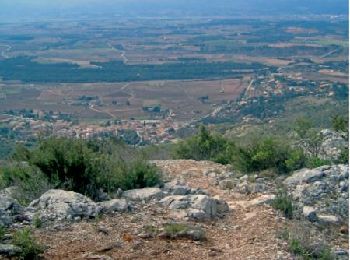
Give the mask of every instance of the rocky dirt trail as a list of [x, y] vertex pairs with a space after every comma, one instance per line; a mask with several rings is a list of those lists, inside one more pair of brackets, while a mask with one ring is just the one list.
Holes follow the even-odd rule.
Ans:
[[229, 204], [230, 210], [224, 217], [216, 220], [203, 222], [189, 222], [205, 231], [206, 241], [195, 241], [187, 239], [165, 239], [158, 236], [150, 237], [144, 235], [144, 230], [160, 227], [163, 223], [168, 223], [174, 220], [167, 210], [156, 202], [141, 203], [136, 205], [131, 213], [117, 213], [111, 216], [104, 216], [98, 219], [65, 225], [59, 225], [46, 228], [38, 229], [35, 234], [41, 242], [47, 246], [45, 254], [45, 259], [294, 259], [287, 251], [287, 243], [280, 239], [278, 235], [285, 225], [285, 219], [269, 206], [265, 205], [257, 205], [252, 203], [254, 196], [243, 195], [221, 190], [217, 186], [211, 185], [206, 173], [228, 171], [224, 166], [210, 162], [203, 161], [199, 162], [187, 160], [180, 160], [176, 161], [155, 161], [156, 165], [171, 178], [180, 179], [190, 186], [196, 188], [208, 189], [210, 196], [218, 196]]

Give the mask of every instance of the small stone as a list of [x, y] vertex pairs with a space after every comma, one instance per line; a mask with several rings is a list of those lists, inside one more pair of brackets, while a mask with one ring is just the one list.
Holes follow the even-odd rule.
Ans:
[[254, 205], [271, 204], [275, 198], [276, 196], [272, 194], [266, 194], [262, 195], [250, 201], [250, 204], [253, 205]]
[[342, 226], [340, 229], [340, 233], [343, 234], [348, 234], [349, 233], [348, 226]]
[[339, 222], [339, 218], [337, 216], [331, 215], [318, 215], [319, 222], [325, 224], [338, 224]]
[[248, 175], [243, 175], [245, 176], [240, 177], [240, 181], [243, 182], [247, 181], [248, 179]]
[[13, 256], [15, 256], [21, 253], [22, 252], [21, 248], [18, 247], [14, 245], [10, 244], [0, 244], [0, 255]]
[[318, 220], [317, 213], [316, 215], [316, 210], [312, 207], [308, 206], [304, 206], [303, 209], [303, 216], [309, 220], [309, 221], [314, 222]]
[[335, 250], [334, 253], [335, 255], [340, 256], [348, 256], [348, 251], [347, 251], [343, 249], [339, 248]]

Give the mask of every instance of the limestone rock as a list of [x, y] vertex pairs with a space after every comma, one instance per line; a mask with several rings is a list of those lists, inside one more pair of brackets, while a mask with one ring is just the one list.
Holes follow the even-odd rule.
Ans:
[[171, 195], [186, 195], [191, 193], [191, 188], [185, 185], [180, 184], [177, 179], [176, 181], [169, 182], [164, 185], [164, 191]]
[[264, 194], [250, 201], [251, 206], [252, 205], [255, 205], [256, 207], [256, 205], [271, 204], [274, 200], [276, 196], [272, 194]]
[[19, 204], [17, 200], [13, 198], [12, 199], [11, 193], [7, 192], [6, 188], [5, 190], [0, 191], [0, 226], [8, 226], [12, 224], [15, 220], [18, 215], [22, 213], [23, 209]]
[[[349, 169], [348, 165], [338, 164], [339, 165], [324, 166], [313, 169], [304, 169], [295, 172], [289, 177], [285, 179], [284, 183], [289, 193], [295, 202], [295, 204], [305, 217], [312, 221], [322, 224], [329, 224], [327, 223], [339, 224], [343, 221], [347, 222], [348, 216], [349, 193], [348, 186], [348, 181]], [[315, 213], [311, 213], [309, 206], [310, 207], [314, 208], [318, 217], [316, 221], [315, 217]], [[330, 218], [321, 216], [335, 216]]]
[[321, 158], [327, 160], [337, 160], [339, 157], [343, 149], [344, 149], [349, 146], [348, 145], [347, 134], [345, 133], [336, 132], [332, 130], [328, 129], [324, 129], [320, 132], [320, 136], [321, 134], [323, 140], [320, 147], [321, 152], [320, 157]]
[[10, 244], [0, 244], [0, 256], [3, 255], [10, 257], [15, 256], [22, 252], [21, 248], [18, 247], [14, 245]]
[[173, 196], [168, 196], [161, 200], [160, 203], [174, 211], [175, 215], [181, 218], [183, 217], [187, 218], [201, 221], [211, 219], [216, 217], [223, 213], [228, 212], [229, 209], [227, 203], [223, 201], [218, 199], [212, 198], [206, 195], [171, 195]]
[[35, 213], [40, 219], [45, 221], [48, 220], [54, 221], [67, 220], [76, 220], [80, 219], [93, 218], [97, 216], [101, 211], [101, 207], [90, 199], [83, 195], [72, 191], [56, 190], [49, 190], [42, 195], [39, 199], [35, 200], [31, 203], [27, 209], [27, 213], [34, 217]]
[[125, 191], [122, 196], [123, 197], [129, 200], [140, 201], [149, 201], [153, 199], [160, 199], [164, 197], [164, 195], [163, 191], [159, 188], [144, 188], [140, 189], [136, 189]]
[[303, 216], [312, 222], [314, 222], [318, 220], [317, 214], [315, 209], [312, 207], [308, 206], [304, 206], [303, 209]]
[[318, 215], [319, 222], [323, 223], [324, 224], [332, 224], [334, 225], [339, 223], [339, 218], [337, 216], [329, 215]]
[[311, 170], [305, 168], [295, 172], [292, 176], [289, 177], [283, 182], [287, 185], [294, 185], [304, 183], [310, 183], [319, 180], [325, 176], [324, 172], [321, 170], [317, 168]]
[[123, 212], [127, 212], [129, 208], [129, 206], [126, 200], [124, 199], [113, 199], [111, 200], [98, 203], [101, 208], [101, 211], [104, 213]]

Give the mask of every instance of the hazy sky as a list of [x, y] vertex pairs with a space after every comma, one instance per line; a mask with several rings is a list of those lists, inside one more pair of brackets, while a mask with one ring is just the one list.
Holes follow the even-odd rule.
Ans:
[[78, 14], [88, 16], [93, 18], [93, 14], [117, 14], [145, 16], [150, 15], [155, 15], [174, 14], [178, 16], [185, 15], [224, 15], [251, 15], [306, 14], [314, 13], [317, 14], [347, 14], [348, 10], [348, 0], [0, 0], [0, 19], [9, 19], [14, 20], [24, 18], [55, 17], [73, 17]]

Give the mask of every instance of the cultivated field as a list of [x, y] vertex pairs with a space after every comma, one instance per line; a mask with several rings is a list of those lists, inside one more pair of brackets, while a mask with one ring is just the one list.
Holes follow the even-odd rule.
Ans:
[[[36, 109], [48, 111], [56, 111], [73, 114], [77, 118], [88, 120], [94, 118], [111, 119], [149, 118], [155, 114], [143, 111], [143, 107], [159, 105], [163, 109], [168, 109], [175, 119], [182, 121], [186, 121], [198, 118], [211, 112], [216, 106], [236, 98], [243, 91], [247, 84], [244, 80], [236, 79], [228, 79], [226, 80], [216, 80], [160, 81], [137, 82], [127, 83], [115, 83], [111, 84], [105, 83], [98, 84], [94, 83], [78, 84], [59, 84], [43, 85], [29, 84], [25, 85], [18, 83], [9, 83], [4, 86], [2, 91], [6, 94], [6, 98], [1, 99], [0, 108], [0, 112], [4, 112], [7, 110], [18, 110], [23, 108], [23, 101], [28, 109]], [[86, 102], [88, 98], [93, 99]]]

